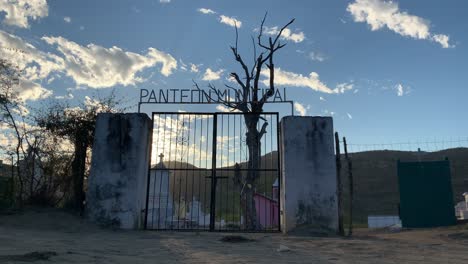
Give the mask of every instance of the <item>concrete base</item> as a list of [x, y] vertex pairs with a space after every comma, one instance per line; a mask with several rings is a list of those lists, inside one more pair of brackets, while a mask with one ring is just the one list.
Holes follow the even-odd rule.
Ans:
[[126, 229], [138, 229], [143, 227], [144, 219], [144, 211], [146, 204], [146, 189], [148, 173], [148, 166], [150, 157], [151, 125], [151, 119], [145, 114], [99, 114], [97, 119], [93, 149], [90, 176], [88, 181], [87, 202], [87, 216], [92, 221], [102, 225]]
[[280, 197], [281, 201], [281, 225], [283, 233], [298, 233], [309, 234], [336, 233], [338, 229], [338, 215], [337, 182], [334, 148], [333, 121], [331, 117], [304, 117], [288, 116], [281, 120], [281, 129], [280, 150], [282, 154], [281, 166], [282, 170], [282, 185]]

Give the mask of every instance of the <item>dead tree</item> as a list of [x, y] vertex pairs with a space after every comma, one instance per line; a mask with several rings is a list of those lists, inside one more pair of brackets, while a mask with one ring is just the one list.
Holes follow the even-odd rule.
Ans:
[[[246, 229], [253, 230], [257, 230], [261, 228], [260, 224], [257, 220], [254, 197], [256, 186], [256, 182], [259, 176], [259, 172], [261, 156], [261, 139], [267, 132], [268, 121], [260, 115], [263, 111], [263, 107], [267, 100], [275, 94], [274, 76], [275, 72], [274, 57], [275, 53], [287, 44], [280, 42], [280, 38], [284, 30], [293, 23], [295, 19], [291, 20], [280, 29], [275, 36], [270, 36], [267, 43], [264, 42], [263, 35], [264, 25], [267, 15], [266, 13], [263, 19], [256, 39], [252, 37], [254, 64], [249, 68], [238, 50], [238, 29], [235, 25], [236, 35], [235, 46], [230, 47], [235, 59], [240, 65], [242, 69], [242, 73], [231, 72], [230, 76], [234, 79], [238, 88], [225, 84], [226, 87], [235, 91], [236, 95], [240, 93], [240, 98], [234, 102], [220, 98], [218, 100], [233, 111], [239, 111], [243, 113], [246, 130], [246, 142], [248, 150], [248, 173], [236, 180], [241, 188], [241, 202], [244, 206], [243, 210], [246, 222], [245, 223]], [[267, 70], [269, 74], [268, 91], [261, 95], [259, 86], [262, 70]], [[211, 83], [208, 87], [216, 92], [215, 88]], [[261, 49], [257, 55], [257, 48]], [[260, 120], [263, 121], [260, 128]], [[198, 89], [198, 84], [194, 84]]]

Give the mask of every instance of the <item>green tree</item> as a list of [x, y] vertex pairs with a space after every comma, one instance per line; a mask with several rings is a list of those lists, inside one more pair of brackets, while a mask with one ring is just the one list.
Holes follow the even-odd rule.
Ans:
[[71, 189], [69, 206], [75, 209], [82, 211], [85, 198], [84, 188], [84, 184], [86, 173], [86, 163], [88, 151], [92, 146], [94, 138], [94, 130], [98, 113], [110, 113], [123, 112], [124, 108], [119, 108], [121, 101], [117, 100], [113, 92], [110, 96], [103, 98], [91, 98], [87, 97], [85, 103], [79, 107], [71, 107], [67, 104], [57, 102], [49, 106], [44, 112], [39, 114], [36, 118], [38, 125], [58, 137], [65, 138], [71, 142], [74, 150], [73, 159], [71, 165]]

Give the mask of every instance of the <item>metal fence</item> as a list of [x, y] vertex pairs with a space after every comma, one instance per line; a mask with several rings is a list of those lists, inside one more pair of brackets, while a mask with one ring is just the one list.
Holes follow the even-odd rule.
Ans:
[[[376, 216], [394, 217], [399, 215], [400, 194], [397, 167], [398, 161], [406, 162], [421, 161], [438, 161], [448, 159], [450, 163], [451, 179], [453, 191], [453, 199], [455, 204], [463, 199], [462, 194], [468, 190], [468, 144], [468, 138], [456, 138], [420, 140], [401, 142], [387, 142], [368, 144], [355, 144], [352, 139], [348, 138], [347, 146], [348, 159], [344, 153], [344, 142], [340, 139], [341, 154], [339, 158], [341, 165], [340, 178], [341, 182], [343, 215], [345, 226], [349, 219], [351, 211], [355, 227], [367, 225], [369, 216]], [[349, 200], [352, 196], [352, 208]]]
[[[249, 153], [246, 137], [247, 130], [244, 113], [153, 113], [153, 134], [151, 166], [148, 178], [146, 229], [161, 230], [200, 230], [223, 231], [279, 231], [279, 183], [278, 134], [278, 113], [261, 113], [256, 130], [267, 132], [261, 137], [259, 154], [260, 158], [259, 165], [255, 167], [249, 166]], [[258, 226], [253, 230], [246, 225], [247, 202], [246, 187], [254, 190], [255, 213]], [[254, 174], [254, 181], [247, 183], [243, 180]]]

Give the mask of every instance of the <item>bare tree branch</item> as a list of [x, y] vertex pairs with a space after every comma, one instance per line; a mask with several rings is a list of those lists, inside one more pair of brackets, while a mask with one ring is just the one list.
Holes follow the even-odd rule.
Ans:
[[[214, 100], [208, 93], [209, 100], [213, 102], [217, 102], [233, 109], [232, 111], [237, 110], [241, 111], [242, 112], [249, 112], [250, 110], [245, 102], [233, 102], [229, 101], [229, 98], [226, 100], [218, 96], [218, 100]], [[210, 83], [209, 82], [208, 86], [211, 90], [215, 92], [216, 95], [219, 92], [215, 89], [217, 88]], [[191, 81], [194, 83], [194, 87], [198, 89], [196, 90], [201, 90], [198, 85], [194, 80]], [[227, 87], [237, 91], [236, 89], [225, 84]]]
[[250, 87], [250, 83], [251, 77], [247, 66], [238, 52], [238, 29], [236, 24], [235, 23], [236, 39], [236, 43], [235, 47], [230, 46], [236, 60], [237, 61], [240, 63], [244, 71], [246, 79], [245, 87], [248, 88]]
[[283, 31], [296, 20], [294, 19], [291, 20], [291, 21], [286, 24], [286, 25], [282, 27], [280, 31], [276, 37], [274, 43], [273, 41], [273, 46], [277, 44], [276, 43], [280, 37]]
[[261, 129], [259, 133], [259, 139], [261, 139], [264, 135], [265, 134], [267, 133], [266, 129], [268, 125], [268, 122], [264, 122]]
[[256, 67], [257, 63], [257, 54], [255, 41], [253, 36], [251, 36], [252, 40], [253, 51], [254, 65], [252, 67], [250, 75], [251, 76], [253, 77], [254, 75], [254, 71]]
[[263, 48], [268, 49], [268, 47], [263, 45], [261, 42], [261, 38], [263, 33], [263, 29], [264, 25], [268, 12], [266, 12], [263, 19], [262, 20], [261, 25], [259, 31], [258, 38], [257, 36], [258, 40], [258, 45]]

